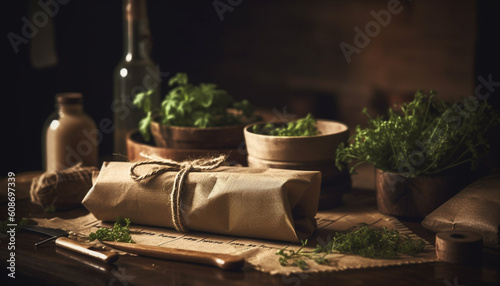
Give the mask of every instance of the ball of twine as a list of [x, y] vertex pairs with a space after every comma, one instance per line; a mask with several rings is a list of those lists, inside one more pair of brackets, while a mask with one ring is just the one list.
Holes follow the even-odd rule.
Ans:
[[93, 173], [98, 171], [97, 167], [89, 166], [84, 166], [80, 163], [65, 170], [46, 172], [39, 176], [33, 179], [30, 191], [30, 198], [32, 203], [40, 206], [46, 210], [65, 210], [81, 206], [81, 203], [84, 197], [92, 186], [92, 177]]

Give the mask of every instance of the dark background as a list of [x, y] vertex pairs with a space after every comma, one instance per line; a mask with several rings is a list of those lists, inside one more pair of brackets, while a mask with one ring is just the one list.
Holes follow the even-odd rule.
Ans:
[[[363, 123], [359, 110], [368, 105], [376, 111], [384, 110], [390, 102], [406, 99], [418, 89], [438, 89], [445, 98], [452, 99], [473, 94], [478, 75], [492, 75], [494, 81], [500, 81], [498, 31], [500, 27], [498, 19], [499, 1], [401, 1], [405, 11], [392, 17], [392, 21], [359, 55], [353, 54], [351, 64], [347, 63], [338, 46], [343, 40], [352, 44], [355, 26], [363, 27], [371, 18], [370, 11], [384, 9], [389, 1], [283, 1], [243, 1], [231, 11], [224, 12], [222, 22], [211, 1], [157, 1], [149, 0], [148, 9], [153, 41], [152, 57], [164, 73], [187, 72], [193, 82], [214, 82], [226, 89], [237, 99], [247, 98], [260, 107], [282, 111], [298, 116], [312, 111], [317, 117], [341, 120], [352, 126]], [[113, 70], [122, 56], [122, 2], [116, 0], [106, 1], [74, 0], [59, 6], [59, 12], [53, 17], [57, 63], [37, 68], [30, 57], [30, 46], [44, 40], [41, 32], [26, 44], [20, 44], [16, 54], [6, 35], [11, 32], [22, 36], [23, 16], [30, 20], [29, 7], [37, 7], [37, 1], [7, 1], [3, 7], [4, 35], [2, 54], [3, 117], [8, 132], [1, 137], [6, 143], [4, 150], [7, 160], [2, 163], [3, 174], [9, 171], [21, 172], [41, 169], [41, 134], [44, 121], [54, 109], [54, 95], [59, 92], [78, 91], [85, 95], [85, 110], [97, 122], [106, 118], [112, 119], [111, 107]], [[112, 134], [105, 136], [99, 148], [101, 156], [108, 156], [112, 151]], [[498, 107], [498, 87], [489, 98]], [[167, 90], [164, 80], [162, 94]]]

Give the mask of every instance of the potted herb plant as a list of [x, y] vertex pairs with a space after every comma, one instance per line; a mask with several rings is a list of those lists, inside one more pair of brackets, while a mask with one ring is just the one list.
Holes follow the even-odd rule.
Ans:
[[336, 153], [336, 165], [340, 170], [350, 168], [350, 173], [354, 174], [358, 165], [366, 163], [372, 164], [376, 171], [377, 208], [384, 213], [399, 216], [424, 217], [454, 195], [467, 184], [479, 176], [481, 161], [488, 153], [489, 144], [485, 136], [491, 127], [500, 123], [498, 114], [487, 101], [480, 102], [474, 97], [464, 98], [461, 102], [451, 103], [436, 100], [436, 91], [431, 91], [427, 94], [422, 91], [417, 91], [413, 100], [403, 104], [399, 112], [390, 108], [387, 117], [370, 118], [365, 108], [364, 112], [369, 118], [367, 128], [356, 127], [354, 134], [347, 143], [340, 143]]
[[189, 155], [195, 150], [202, 153], [212, 151], [237, 149], [244, 140], [243, 130], [244, 126], [258, 119], [254, 112], [254, 107], [246, 100], [238, 102], [224, 90], [218, 88], [216, 84], [210, 83], [201, 83], [197, 85], [189, 83], [187, 73], [178, 73], [168, 81], [170, 89], [159, 106], [152, 106], [150, 99], [151, 90], [146, 92], [138, 93], [132, 103], [142, 109], [146, 115], [138, 124], [138, 129], [144, 141], [149, 143], [152, 139], [156, 148], [164, 148], [174, 150], [174, 152]]
[[322, 190], [319, 207], [321, 209], [331, 208], [341, 203], [341, 195], [351, 187], [350, 175], [340, 172], [335, 165], [335, 152], [338, 145], [343, 142], [347, 142], [349, 131], [345, 124], [335, 121], [314, 119], [313, 115], [309, 114], [297, 120], [286, 122], [261, 122], [250, 124], [244, 128], [245, 141], [248, 154], [247, 160], [250, 167], [258, 167], [322, 171]]

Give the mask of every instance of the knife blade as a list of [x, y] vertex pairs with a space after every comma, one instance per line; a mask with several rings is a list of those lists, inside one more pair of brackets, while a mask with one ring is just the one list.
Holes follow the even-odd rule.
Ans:
[[145, 245], [129, 243], [109, 241], [101, 241], [102, 243], [111, 247], [131, 253], [149, 257], [171, 260], [176, 261], [194, 263], [215, 266], [224, 270], [233, 270], [242, 268], [245, 262], [244, 258], [239, 256], [234, 255], [213, 253], [181, 249], [171, 248], [159, 246]]
[[35, 225], [24, 225], [20, 227], [21, 229], [43, 234], [50, 236], [50, 237], [42, 241], [35, 243], [35, 246], [38, 246], [52, 240], [56, 239], [60, 237], [65, 237], [69, 236], [69, 234], [66, 230], [52, 228], [42, 227]]
[[119, 254], [107, 251], [98, 251], [91, 249], [94, 246], [90, 245], [84, 244], [68, 238], [69, 234], [67, 231], [61, 229], [42, 227], [35, 225], [22, 225], [21, 229], [43, 234], [50, 236], [50, 237], [35, 244], [36, 247], [44, 243], [55, 239], [56, 246], [70, 250], [102, 261], [108, 263], [112, 263], [119, 259]]

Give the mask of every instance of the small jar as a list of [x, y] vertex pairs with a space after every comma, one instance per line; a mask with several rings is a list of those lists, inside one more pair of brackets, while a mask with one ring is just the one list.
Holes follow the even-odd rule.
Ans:
[[69, 92], [57, 94], [55, 98], [56, 102], [56, 109], [49, 117], [45, 123], [43, 133], [43, 165], [44, 171], [55, 171], [65, 169], [80, 163], [84, 166], [94, 166], [98, 167], [98, 131], [95, 123], [92, 118], [83, 111], [83, 96], [81, 93]]

